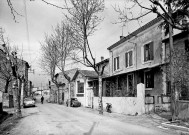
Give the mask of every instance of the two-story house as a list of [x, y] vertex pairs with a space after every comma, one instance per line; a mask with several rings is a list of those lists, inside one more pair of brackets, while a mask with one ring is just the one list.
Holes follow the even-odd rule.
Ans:
[[[133, 95], [129, 93], [135, 93], [136, 85], [139, 83], [144, 83], [145, 85], [146, 94], [153, 95], [157, 95], [163, 92], [161, 83], [162, 77], [160, 66], [162, 63], [161, 55], [162, 47], [161, 40], [162, 42], [162, 30], [159, 26], [161, 22], [161, 18], [155, 18], [155, 19], [151, 21], [125, 37], [121, 37], [120, 41], [117, 42], [109, 47], [108, 49], [110, 53], [110, 67], [110, 76], [113, 76], [116, 80], [117, 84], [118, 83], [115, 90], [124, 91], [129, 94], [127, 95]], [[125, 81], [123, 85], [121, 81]]]
[[106, 78], [107, 85], [106, 90], [106, 96], [113, 97], [136, 97], [137, 92], [137, 84], [141, 83], [144, 84], [145, 90], [145, 95], [152, 98], [145, 102], [153, 104], [148, 111], [154, 110], [156, 104], [161, 104], [162, 102], [161, 95], [166, 94], [166, 83], [165, 76], [162, 71], [162, 41], [164, 33], [160, 25], [162, 22], [162, 18], [158, 17], [154, 19], [125, 37], [121, 36], [119, 41], [109, 47], [108, 48], [110, 56], [109, 61], [109, 72], [110, 76]]

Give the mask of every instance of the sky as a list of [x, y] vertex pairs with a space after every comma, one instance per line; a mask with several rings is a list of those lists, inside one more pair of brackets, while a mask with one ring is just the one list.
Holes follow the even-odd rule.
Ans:
[[[41, 52], [40, 47], [40, 42], [43, 42], [45, 33], [50, 34], [52, 31], [52, 27], [55, 27], [63, 18], [63, 14], [65, 11], [52, 6], [46, 4], [40, 0], [12, 0], [12, 4], [17, 12], [23, 16], [16, 15], [17, 24], [13, 19], [13, 17], [7, 3], [7, 0], [0, 0], [0, 25], [5, 31], [5, 36], [8, 37], [11, 45], [16, 45], [19, 49], [19, 53], [18, 57], [22, 58], [28, 62], [32, 69], [34, 69], [35, 73], [29, 73], [29, 78], [33, 83], [35, 87], [47, 85], [50, 78], [39, 66], [39, 61]], [[151, 20], [154, 15], [150, 15], [144, 18], [140, 22], [140, 26], [137, 22], [133, 22], [127, 23], [123, 28], [121, 23], [117, 23], [119, 15], [115, 12], [114, 7], [119, 5], [122, 9], [126, 3], [127, 5], [127, 0], [105, 0], [105, 11], [99, 14], [104, 18], [98, 27], [97, 31], [90, 37], [89, 42], [93, 53], [97, 61], [100, 61], [100, 57], [104, 55], [104, 58], [109, 58], [109, 53], [107, 48], [118, 41], [119, 41], [121, 35], [125, 36], [132, 32], [144, 24]], [[63, 4], [63, 0], [47, 0], [47, 1], [57, 5], [62, 6]], [[69, 65], [70, 68], [75, 68], [73, 67]]]

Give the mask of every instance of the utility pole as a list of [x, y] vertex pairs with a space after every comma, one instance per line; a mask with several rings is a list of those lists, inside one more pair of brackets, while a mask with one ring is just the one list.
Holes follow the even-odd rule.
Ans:
[[[177, 104], [177, 99], [178, 95], [176, 89], [175, 91], [174, 82], [174, 77], [173, 70], [172, 61], [172, 57], [174, 52], [173, 39], [173, 28], [171, 24], [170, 23], [172, 23], [172, 21], [170, 17], [169, 19], [169, 42], [170, 54], [170, 58], [169, 58], [171, 66], [170, 64], [170, 74], [171, 90], [171, 104], [172, 120], [174, 121], [176, 117], [176, 112], [177, 108], [176, 110], [177, 107], [176, 102]], [[173, 13], [171, 6], [172, 0], [167, 0], [168, 11], [168, 15], [171, 17], [172, 17], [172, 13]]]

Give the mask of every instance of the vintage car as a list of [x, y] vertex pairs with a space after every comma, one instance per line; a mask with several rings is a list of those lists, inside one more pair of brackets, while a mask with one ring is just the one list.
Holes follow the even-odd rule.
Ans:
[[26, 97], [28, 98], [24, 98], [23, 106], [24, 108], [27, 107], [35, 107], [35, 100], [31, 97]]
[[[73, 107], [80, 107], [81, 106], [81, 102], [79, 102], [77, 98], [71, 98], [70, 101], [70, 106]], [[68, 102], [69, 102], [67, 99], [66, 104], [68, 107]]]

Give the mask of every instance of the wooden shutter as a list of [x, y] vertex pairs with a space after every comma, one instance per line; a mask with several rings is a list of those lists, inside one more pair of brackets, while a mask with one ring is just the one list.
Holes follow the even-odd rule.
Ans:
[[132, 51], [130, 51], [129, 54], [129, 66], [132, 66], [133, 64]]
[[127, 68], [128, 66], [128, 53], [125, 53], [125, 64]]
[[114, 58], [114, 72], [116, 69], [116, 58]]
[[146, 45], [144, 45], [144, 50], [143, 48], [144, 52], [143, 50], [144, 54], [143, 52], [144, 56], [143, 55], [144, 58], [144, 62], [147, 61], [146, 52]]
[[117, 57], [117, 69], [119, 69], [119, 57]]
[[149, 46], [150, 51], [149, 49], [150, 53], [150, 60], [153, 60], [154, 58], [154, 51], [153, 42], [151, 42]]

